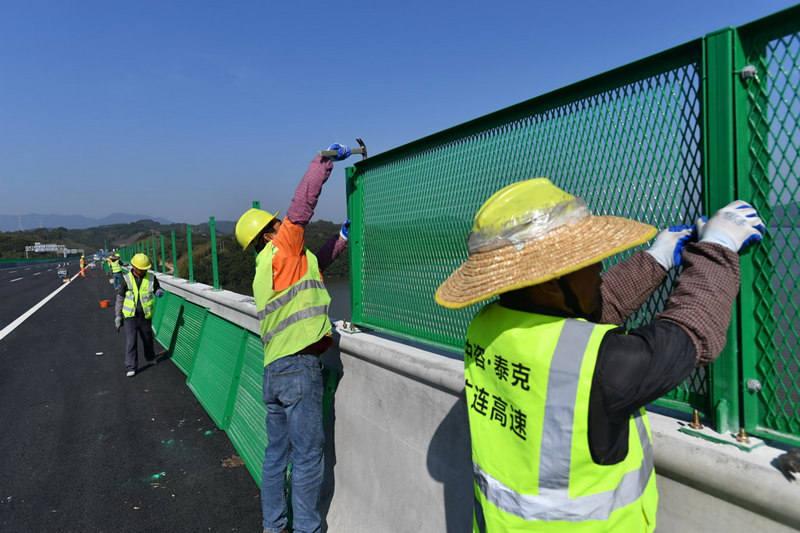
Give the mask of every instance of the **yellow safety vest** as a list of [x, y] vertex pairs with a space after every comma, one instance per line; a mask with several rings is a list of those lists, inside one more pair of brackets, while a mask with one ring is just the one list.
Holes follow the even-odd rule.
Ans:
[[264, 366], [284, 356], [293, 354], [314, 343], [330, 332], [332, 328], [327, 314], [330, 298], [322, 280], [316, 256], [305, 248], [308, 265], [307, 271], [302, 278], [286, 289], [274, 292], [272, 282], [273, 275], [272, 261], [277, 249], [271, 242], [256, 257], [256, 272], [253, 283], [253, 292], [261, 328], [261, 338], [264, 345]]
[[616, 465], [597, 465], [591, 458], [588, 437], [589, 399], [598, 350], [603, 337], [613, 326], [510, 310], [493, 301], [479, 311], [468, 328], [465, 349], [465, 374], [475, 485], [474, 531], [492, 533], [545, 531], [568, 532], [649, 532], [654, 531], [658, 498], [653, 462], [650, 431], [644, 408], [629, 420], [628, 456]]
[[112, 273], [119, 273], [123, 270], [119, 260], [112, 260], [111, 262], [110, 260], [112, 271]]
[[128, 289], [126, 292], [122, 310], [123, 316], [129, 318], [134, 317], [138, 303], [140, 303], [144, 312], [144, 318], [149, 319], [152, 317], [154, 310], [153, 277], [153, 272], [148, 272], [141, 280], [138, 289], [135, 281], [133, 273], [129, 272], [123, 276]]

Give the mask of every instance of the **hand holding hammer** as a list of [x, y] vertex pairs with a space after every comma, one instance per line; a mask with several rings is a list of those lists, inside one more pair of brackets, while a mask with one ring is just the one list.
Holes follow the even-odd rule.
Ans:
[[[320, 150], [317, 155], [331, 158], [336, 160], [340, 160], [346, 158], [347, 156], [342, 157], [339, 150], [335, 149], [331, 149], [327, 150]], [[366, 147], [362, 139], [358, 138], [357, 137], [357, 141], [360, 147], [358, 148], [354, 148], [349, 150], [351, 154], [361, 154], [363, 159], [367, 159], [367, 152]], [[331, 148], [334, 146], [339, 146], [334, 144]]]

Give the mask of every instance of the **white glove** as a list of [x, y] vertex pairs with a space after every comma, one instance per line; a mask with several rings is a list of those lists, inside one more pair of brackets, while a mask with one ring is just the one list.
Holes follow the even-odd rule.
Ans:
[[696, 239], [695, 226], [681, 225], [675, 225], [663, 230], [659, 232], [652, 246], [644, 252], [648, 253], [667, 271], [681, 264], [682, 255], [683, 251], [688, 243]]
[[737, 200], [718, 210], [707, 222], [701, 218], [697, 220], [698, 242], [712, 242], [725, 246], [737, 253], [752, 243], [760, 242], [766, 229], [763, 222], [753, 207], [741, 200]]

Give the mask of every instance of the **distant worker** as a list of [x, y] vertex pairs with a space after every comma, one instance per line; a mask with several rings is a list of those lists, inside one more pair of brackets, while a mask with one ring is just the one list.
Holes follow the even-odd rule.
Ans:
[[84, 277], [85, 277], [85, 262], [84, 255], [81, 255], [80, 260], [80, 268], [81, 276]]
[[238, 220], [235, 232], [237, 240], [244, 250], [253, 244], [257, 252], [253, 291], [264, 349], [263, 398], [267, 407], [266, 428], [268, 440], [263, 466], [261, 495], [264, 531], [272, 533], [287, 531], [287, 504], [284, 492], [287, 466], [292, 461], [292, 495], [293, 529], [295, 533], [319, 532], [322, 524], [318, 507], [323, 477], [323, 449], [322, 402], [323, 394], [322, 365], [319, 358], [332, 344], [331, 323], [327, 314], [330, 297], [324, 285], [321, 273], [346, 247], [350, 221], [344, 223], [339, 233], [331, 237], [315, 255], [305, 248], [305, 227], [312, 217], [323, 185], [329, 177], [335, 161], [345, 160], [351, 153], [347, 146], [335, 144], [328, 149], [338, 151], [332, 158], [316, 156], [299, 184], [283, 221], [275, 215], [259, 209], [249, 209]]
[[122, 284], [122, 281], [124, 272], [123, 268], [124, 264], [120, 258], [120, 254], [116, 253], [110, 256], [109, 260], [113, 281], [114, 290], [118, 290]]
[[[656, 528], [657, 495], [650, 430], [644, 407], [682, 383], [696, 367], [713, 362], [724, 347], [734, 299], [739, 291], [739, 251], [761, 238], [765, 228], [754, 208], [739, 200], [717, 211], [706, 224], [701, 218], [695, 226], [676, 226], [659, 232], [651, 248], [638, 252], [606, 271], [601, 280], [602, 260], [647, 241], [657, 232], [652, 226], [621, 217], [592, 215], [583, 199], [567, 194], [544, 177], [515, 183], [496, 192], [478, 209], [468, 241], [468, 259], [437, 289], [436, 302], [454, 310], [500, 296], [477, 312], [467, 330], [465, 346], [465, 378], [474, 474], [473, 532], [590, 531], [650, 532]], [[626, 331], [619, 327], [666, 280], [668, 271], [681, 264], [684, 268], [663, 309], [651, 323]]]
[[141, 337], [147, 366], [153, 365], [157, 361], [154, 346], [154, 336], [152, 328], [152, 318], [154, 310], [154, 297], [162, 297], [163, 293], [158, 280], [153, 273], [148, 271], [152, 265], [148, 256], [142, 253], [137, 253], [131, 260], [131, 271], [124, 275], [124, 281], [117, 290], [115, 310], [115, 325], [118, 332], [124, 322], [126, 337], [125, 359], [126, 377], [133, 377], [136, 373], [138, 366], [138, 339], [137, 334]]

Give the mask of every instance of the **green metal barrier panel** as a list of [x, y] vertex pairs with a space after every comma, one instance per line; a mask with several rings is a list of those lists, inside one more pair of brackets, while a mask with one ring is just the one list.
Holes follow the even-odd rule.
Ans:
[[208, 314], [198, 345], [193, 366], [187, 378], [187, 384], [220, 429], [226, 429], [229, 423], [237, 386], [237, 382], [241, 364], [241, 356], [248, 333], [240, 327], [212, 314]]
[[[480, 305], [457, 311], [443, 309], [434, 302], [435, 289], [467, 256], [466, 240], [476, 211], [491, 194], [512, 182], [544, 175], [560, 187], [586, 199], [594, 213], [631, 217], [661, 227], [695, 220], [702, 212], [700, 85], [701, 42], [697, 41], [664, 54], [504, 110], [359, 163], [350, 180], [349, 210], [355, 225], [351, 244], [354, 321], [360, 325], [461, 352], [466, 326]], [[699, 374], [674, 396], [703, 403], [707, 386], [704, 374]], [[631, 326], [649, 320], [664, 304], [667, 288], [656, 294], [633, 318]], [[610, 259], [610, 265], [633, 252]]]
[[[763, 244], [742, 258], [742, 294], [734, 312], [727, 347], [711, 369], [700, 369], [657, 403], [687, 412], [697, 409], [716, 420], [718, 431], [736, 430], [741, 425], [756, 434], [798, 443], [800, 432], [800, 391], [797, 346], [800, 335], [800, 291], [794, 289], [800, 276], [798, 217], [800, 202], [800, 131], [799, 6], [739, 28], [722, 30], [651, 57], [374, 156], [348, 169], [348, 213], [353, 222], [350, 244], [353, 321], [359, 325], [461, 353], [466, 326], [480, 305], [457, 311], [441, 309], [434, 301], [435, 288], [467, 257], [466, 241], [475, 212], [489, 196], [509, 183], [544, 175], [569, 192], [585, 197], [594, 213], [631, 217], [662, 228], [675, 223], [690, 223], [737, 198], [751, 199], [770, 227]], [[631, 328], [650, 321], [662, 307], [676, 278], [676, 273], [625, 325]], [[606, 268], [631, 254], [633, 250], [606, 260]], [[757, 75], [752, 77], [746, 65], [756, 65]]]
[[800, 247], [800, 96], [800, 12], [794, 9], [740, 28], [744, 56], [741, 64], [755, 66], [756, 74], [744, 83], [745, 90], [739, 110], [742, 117], [739, 152], [744, 153], [741, 172], [742, 187], [750, 191], [755, 205], [768, 227], [768, 233], [761, 246], [752, 251], [752, 265], [743, 266], [742, 279], [742, 349], [745, 426], [748, 432], [800, 445], [800, 357], [798, 349], [800, 334], [800, 259], [797, 254]]
[[264, 353], [263, 344], [257, 335], [250, 333], [247, 337], [239, 379], [239, 384], [229, 427], [227, 429], [227, 434], [252, 476], [260, 487], [264, 453], [267, 443], [265, 427], [266, 413], [266, 408], [262, 398], [262, 386], [264, 367], [263, 363]]
[[186, 375], [190, 374], [194, 361], [195, 354], [198, 346], [198, 342], [201, 337], [207, 313], [204, 308], [200, 308], [188, 302], [184, 302], [178, 316], [176, 328], [177, 332], [173, 347], [170, 352], [172, 360]]
[[165, 291], [164, 297], [159, 301], [157, 300], [154, 313], [153, 324], [156, 340], [171, 353], [174, 351], [178, 324], [184, 299], [180, 297]]

